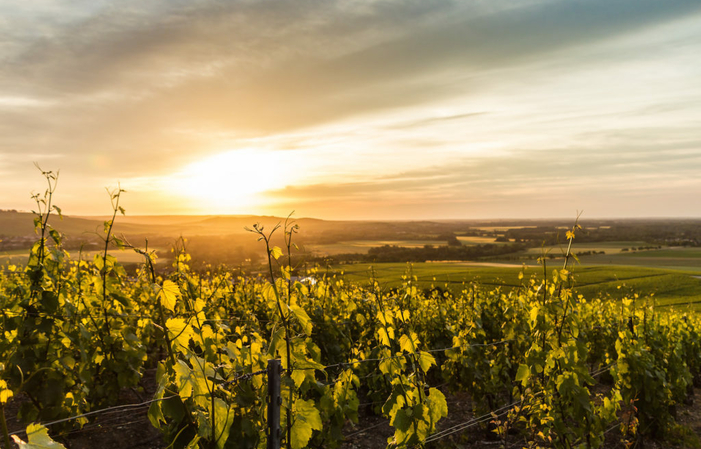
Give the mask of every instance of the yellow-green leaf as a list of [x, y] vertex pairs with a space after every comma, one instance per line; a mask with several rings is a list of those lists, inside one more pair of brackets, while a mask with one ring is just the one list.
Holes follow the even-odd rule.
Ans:
[[297, 369], [292, 372], [291, 377], [294, 382], [295, 386], [298, 388], [301, 386], [304, 381], [306, 377], [305, 372], [302, 370]]
[[301, 449], [307, 447], [308, 443], [311, 439], [313, 430], [322, 430], [322, 423], [319, 411], [314, 405], [314, 401], [297, 399], [294, 405], [294, 423], [292, 427], [292, 432], [291, 445], [293, 449]]
[[424, 372], [427, 372], [430, 368], [431, 366], [436, 364], [435, 358], [434, 358], [430, 353], [421, 351], [419, 357], [419, 364], [421, 368]]
[[283, 253], [281, 249], [279, 247], [275, 246], [274, 247], [270, 249], [270, 253], [273, 258], [277, 260], [278, 259], [283, 255]]
[[515, 381], [520, 381], [524, 387], [528, 384], [528, 380], [530, 376], [530, 370], [528, 366], [523, 364], [521, 364], [518, 369]]
[[291, 305], [290, 309], [293, 313], [303, 328], [306, 334], [309, 335], [312, 333], [312, 322], [310, 318], [306, 312], [301, 306], [297, 305]]
[[48, 434], [48, 430], [42, 425], [32, 423], [25, 429], [29, 440], [25, 442], [15, 435], [11, 436], [20, 449], [65, 449], [65, 446], [51, 439]]
[[158, 294], [158, 298], [162, 305], [170, 311], [174, 311], [177, 300], [180, 296], [180, 292], [178, 286], [173, 282], [167, 279], [159, 290]]
[[377, 332], [378, 339], [382, 345], [389, 347], [391, 339], [386, 329], [384, 328], [379, 328]]
[[226, 402], [219, 398], [215, 398], [214, 403], [215, 416], [214, 417], [215, 420], [214, 425], [215, 435], [217, 439], [217, 449], [223, 449], [227, 441], [231, 427], [233, 423], [236, 414], [234, 410], [230, 409]]
[[429, 415], [432, 421], [433, 426], [442, 418], [448, 416], [448, 407], [447, 402], [443, 393], [439, 390], [435, 388], [430, 388], [428, 398], [427, 397]]
[[0, 404], [5, 404], [13, 395], [13, 394], [12, 390], [8, 389], [7, 386], [6, 381], [2, 380], [0, 380]]
[[171, 318], [166, 321], [166, 327], [170, 338], [175, 341], [183, 347], [188, 347], [189, 341], [194, 334], [192, 327], [182, 318]]
[[406, 334], [405, 334], [400, 337], [399, 343], [400, 341], [400, 348], [401, 350], [409, 353], [413, 353], [414, 349], [410, 339]]
[[533, 326], [536, 322], [538, 317], [539, 312], [539, 308], [538, 306], [534, 306], [530, 311], [530, 320]]

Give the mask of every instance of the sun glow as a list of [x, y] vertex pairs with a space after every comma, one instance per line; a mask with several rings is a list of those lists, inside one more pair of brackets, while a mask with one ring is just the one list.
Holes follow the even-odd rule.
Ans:
[[280, 189], [301, 179], [302, 163], [293, 152], [263, 150], [246, 148], [222, 153], [188, 165], [173, 177], [173, 189], [185, 198], [194, 202], [193, 207], [207, 213], [244, 213], [253, 212], [270, 201], [262, 194], [267, 191]]

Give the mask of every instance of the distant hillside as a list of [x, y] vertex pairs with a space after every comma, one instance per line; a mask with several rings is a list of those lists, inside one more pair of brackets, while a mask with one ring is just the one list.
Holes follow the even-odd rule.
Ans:
[[[257, 223], [269, 230], [278, 224], [283, 224], [287, 217], [243, 215], [218, 216], [119, 216], [116, 221], [116, 232], [129, 235], [174, 236], [213, 236], [247, 234], [246, 228], [250, 228]], [[470, 222], [463, 221], [338, 221], [309, 218], [294, 218], [290, 220], [298, 225], [300, 230], [298, 237], [304, 240], [340, 241], [347, 239], [406, 238], [425, 238], [449, 232], [454, 232], [469, 228]], [[109, 217], [97, 216], [81, 218], [100, 223]]]
[[[572, 225], [572, 220], [514, 220], [378, 221], [335, 221], [310, 218], [292, 219], [299, 227], [292, 241], [300, 247], [299, 252], [324, 257], [332, 254], [340, 260], [356, 261], [358, 254], [370, 254], [377, 260], [407, 261], [434, 259], [439, 251], [430, 247], [453, 246], [452, 253], [443, 257], [465, 259], [485, 255], [501, 255], [505, 251], [513, 253], [545, 245], [556, 245], [564, 240], [564, 231]], [[194, 259], [216, 263], [222, 262], [232, 265], [261, 257], [263, 247], [257, 236], [245, 230], [258, 222], [269, 232], [278, 224], [284, 223], [285, 217], [245, 215], [169, 215], [165, 216], [117, 216], [113, 234], [125, 236], [129, 242], [137, 246], [158, 249], [162, 258], [167, 258], [179, 237], [185, 237], [187, 249]], [[677, 219], [657, 219], [653, 220], [587, 220], [582, 222], [584, 229], [577, 233], [576, 244], [633, 241], [636, 247], [701, 246], [701, 220]], [[105, 216], [60, 218], [53, 214], [49, 223], [64, 235], [64, 248], [75, 251], [88, 243], [87, 249], [100, 245]], [[0, 211], [0, 251], [26, 250], [36, 241], [32, 214], [24, 212]], [[272, 245], [285, 246], [281, 229], [273, 237]], [[460, 239], [482, 246], [479, 250], [462, 248]]]
[[[0, 236], [5, 237], [17, 237], [34, 235], [34, 214], [23, 212], [16, 212], [0, 211]], [[102, 222], [100, 221], [74, 217], [69, 217], [65, 216], [61, 219], [55, 215], [50, 220], [50, 224], [56, 229], [65, 234], [70, 235], [76, 235], [92, 233], [102, 228]]]

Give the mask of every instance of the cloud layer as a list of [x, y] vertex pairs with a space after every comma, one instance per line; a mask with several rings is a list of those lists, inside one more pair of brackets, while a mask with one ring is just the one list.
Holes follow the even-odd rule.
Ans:
[[[701, 215], [688, 204], [701, 192], [700, 167], [701, 66], [696, 62], [701, 50], [701, 6], [695, 1], [614, 0], [472, 1], [214, 1], [4, 2], [0, 9], [0, 172], [6, 182], [0, 200], [5, 207], [30, 208], [21, 193], [42, 184], [31, 162], [62, 170], [62, 204], [69, 213], [100, 213], [101, 186], [120, 182], [130, 191], [133, 213], [208, 212], [170, 188], [189, 164], [232, 151], [288, 152], [300, 161], [286, 187], [266, 193], [265, 212], [285, 213], [290, 207], [305, 215], [348, 218], [357, 217], [410, 218], [492, 216], [560, 216], [582, 208], [597, 216]], [[258, 212], [225, 205], [214, 213]], [[250, 167], [265, 177], [266, 167]]]

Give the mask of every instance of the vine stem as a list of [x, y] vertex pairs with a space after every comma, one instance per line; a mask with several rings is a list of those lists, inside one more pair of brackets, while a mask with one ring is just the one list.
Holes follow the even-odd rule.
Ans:
[[117, 213], [119, 209], [119, 202], [121, 194], [123, 191], [119, 186], [116, 193], [108, 191], [113, 210], [113, 214], [106, 231], [105, 244], [102, 258], [103, 260], [103, 265], [101, 270], [102, 288], [102, 304], [103, 312], [105, 315], [105, 327], [107, 331], [107, 335], [111, 335], [111, 331], [107, 317], [107, 260], [110, 238]]
[[55, 190], [58, 178], [58, 172], [55, 177], [52, 172], [45, 172], [37, 165], [36, 165], [46, 178], [48, 186], [45, 196], [47, 199], [45, 205], [46, 209], [41, 228], [41, 235], [39, 261], [39, 265], [43, 264], [45, 252], [45, 235], [52, 204], [52, 197]]
[[[170, 359], [173, 366], [175, 366], [176, 360], [172, 347], [172, 344], [167, 331], [166, 322], [162, 302], [158, 301], [160, 323], [164, 337], [167, 351]], [[136, 252], [144, 257], [146, 265], [149, 271], [149, 274], [152, 284], [157, 284], [157, 278], [152, 258], [148, 251], [148, 239], [146, 241], [144, 250], [135, 247], [127, 243], [127, 246], [132, 248]], [[161, 289], [162, 285], [160, 285]]]
[[[281, 297], [276, 282], [273, 270], [273, 265], [271, 253], [270, 242], [273, 234], [281, 225], [277, 224], [268, 235], [264, 234], [262, 226], [253, 225], [253, 232], [257, 233], [264, 242], [266, 246], [269, 273], [271, 284], [276, 300], [277, 307], [285, 332], [286, 353], [287, 357], [287, 364], [286, 368], [287, 376], [291, 378], [292, 373], [291, 362], [291, 335], [289, 323], [287, 317], [284, 313], [281, 304]], [[289, 405], [286, 411], [287, 437], [286, 445], [288, 449], [291, 449], [292, 427], [292, 418], [293, 392], [290, 388], [288, 397]]]
[[[292, 238], [293, 233], [296, 232], [297, 227], [295, 225], [288, 228], [288, 223], [294, 211], [285, 219], [284, 228], [284, 240], [287, 251], [288, 262], [287, 279], [287, 303], [288, 311], [290, 310], [292, 291], [292, 258], [291, 254]], [[286, 414], [287, 434], [287, 445], [288, 449], [291, 449], [291, 431], [292, 429], [291, 412], [293, 405], [293, 395], [291, 391], [288, 398], [288, 409]], [[291, 353], [290, 355], [291, 338], [289, 334], [289, 330], [286, 326], [286, 340], [288, 363], [288, 376], [291, 376], [292, 372], [291, 367]]]
[[10, 441], [10, 439], [6, 421], [5, 414], [5, 407], [4, 403], [0, 405], [0, 425], [2, 428], [3, 435], [5, 443], [5, 447], [9, 449], [12, 447]]
[[[567, 237], [569, 241], [563, 265], [563, 270], [566, 270], [569, 262], [572, 257], [572, 253], [571, 250], [575, 231], [580, 228], [578, 222], [582, 212], [578, 213], [571, 231], [571, 236]], [[557, 330], [558, 334], [558, 347], [561, 347], [561, 338], [562, 332], [564, 328], [565, 323], [565, 319], [568, 315], [568, 311], [571, 300], [571, 296], [567, 296], [567, 301], [564, 305], [564, 309], [562, 319], [559, 329]], [[562, 287], [563, 281], [562, 279], [558, 287], [558, 297], [562, 300]], [[571, 275], [568, 274], [568, 279], [571, 279]], [[572, 285], [570, 283], [570, 288]]]

